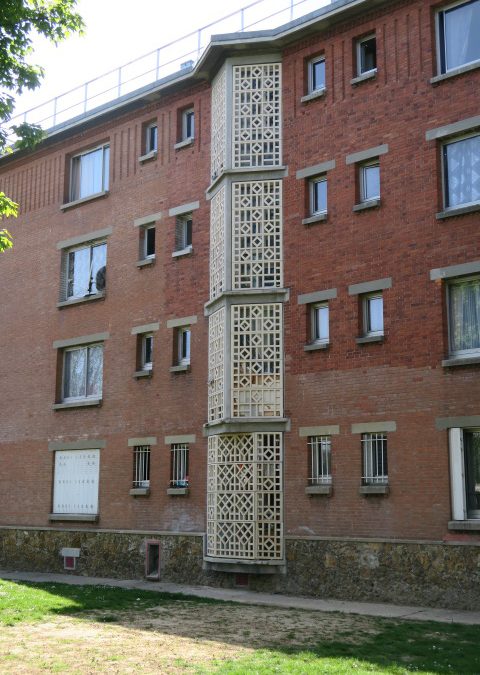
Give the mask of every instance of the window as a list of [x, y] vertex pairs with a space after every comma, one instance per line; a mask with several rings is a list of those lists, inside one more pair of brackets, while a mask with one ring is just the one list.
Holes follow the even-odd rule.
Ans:
[[158, 149], [158, 128], [155, 123], [151, 123], [146, 126], [145, 131], [145, 154], [156, 152]]
[[362, 297], [363, 311], [363, 320], [364, 336], [382, 336], [384, 333], [383, 308], [383, 297], [382, 293], [376, 292], [375, 293], [367, 294]]
[[175, 488], [185, 488], [189, 487], [188, 463], [189, 455], [189, 448], [188, 444], [181, 443], [183, 444], [171, 444], [171, 470], [170, 487]]
[[310, 452], [310, 456], [309, 477], [308, 481], [310, 485], [314, 485], [331, 484], [332, 480], [331, 471], [331, 436], [310, 436], [308, 439], [308, 445]]
[[66, 286], [65, 293], [66, 299], [76, 299], [101, 293], [105, 290], [106, 282], [106, 266], [107, 246], [105, 242], [91, 244], [70, 250], [65, 257], [66, 263]]
[[467, 2], [457, 2], [445, 8], [438, 13], [438, 55], [441, 74], [451, 70], [480, 60], [480, 0], [471, 0]]
[[387, 435], [384, 433], [363, 433], [361, 437], [362, 451], [362, 460], [363, 470], [362, 481], [364, 485], [388, 484], [387, 447]]
[[94, 195], [109, 190], [109, 146], [105, 145], [78, 155], [72, 158], [71, 165], [70, 201], [74, 201]]
[[140, 229], [140, 254], [142, 260], [146, 260], [151, 259], [155, 257], [155, 251], [156, 229], [155, 225], [151, 224]]
[[464, 454], [465, 476], [466, 509], [468, 518], [480, 518], [480, 431], [464, 431]]
[[145, 334], [140, 336], [141, 338], [141, 370], [147, 371], [152, 370], [153, 366], [153, 334]]
[[182, 140], [194, 139], [195, 124], [194, 121], [194, 109], [190, 108], [182, 112], [182, 129], [181, 127], [182, 135]]
[[66, 401], [84, 399], [100, 399], [102, 395], [103, 353], [103, 345], [97, 344], [93, 345], [64, 349], [63, 374], [63, 400]]
[[315, 178], [309, 181], [310, 195], [310, 216], [326, 214], [327, 210], [327, 180], [326, 176]]
[[308, 62], [308, 93], [313, 93], [325, 89], [325, 57], [318, 57]]
[[449, 349], [452, 356], [480, 355], [480, 276], [452, 281], [447, 287], [449, 330]]
[[356, 46], [357, 76], [361, 76], [369, 73], [373, 73], [376, 69], [376, 39], [375, 35], [370, 35], [357, 41]]
[[135, 446], [133, 454], [133, 477], [132, 488], [148, 488], [150, 485], [150, 445], [142, 445], [140, 446]]
[[176, 221], [175, 242], [175, 251], [181, 251], [192, 247], [192, 230], [193, 218], [191, 212], [177, 217]]
[[480, 202], [480, 134], [473, 135], [447, 143], [443, 145], [444, 200], [446, 209]]
[[480, 527], [480, 429], [449, 428], [450, 472], [452, 496], [452, 515], [454, 521], [476, 520]]
[[178, 365], [190, 365], [190, 353], [191, 331], [190, 327], [182, 327], [178, 329], [177, 338], [178, 342], [177, 349], [178, 347], [177, 357], [178, 355], [177, 361]]
[[56, 451], [55, 456], [53, 498], [53, 514], [95, 515], [98, 513], [98, 500], [100, 453], [99, 449]]
[[378, 160], [367, 164], [359, 165], [359, 179], [360, 201], [361, 203], [379, 199], [380, 197], [380, 168]]
[[312, 305], [310, 318], [311, 324], [311, 342], [314, 343], [320, 344], [329, 342], [329, 308], [328, 303], [323, 303], [321, 304], [316, 304]]

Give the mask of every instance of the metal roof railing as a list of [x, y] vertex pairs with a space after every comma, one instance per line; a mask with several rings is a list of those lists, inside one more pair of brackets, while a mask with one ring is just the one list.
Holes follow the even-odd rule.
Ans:
[[87, 115], [89, 111], [174, 73], [194, 65], [198, 61], [208, 45], [213, 34], [241, 32], [249, 30], [259, 30], [276, 27], [329, 4], [331, 0], [257, 0], [240, 9], [173, 41], [78, 86], [28, 110], [12, 117], [11, 124], [26, 122], [39, 125], [44, 128], [51, 128], [73, 118]]

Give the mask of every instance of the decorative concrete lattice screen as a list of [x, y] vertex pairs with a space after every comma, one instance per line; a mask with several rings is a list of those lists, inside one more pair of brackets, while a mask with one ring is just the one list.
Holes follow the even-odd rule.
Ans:
[[265, 304], [233, 305], [231, 311], [232, 408], [232, 417], [281, 417], [283, 413], [282, 378], [283, 363], [282, 328], [282, 304]]
[[240, 66], [233, 66], [233, 131], [232, 144], [233, 168], [272, 166], [279, 166], [281, 162], [281, 64], [272, 63]]
[[225, 202], [226, 190], [223, 186], [214, 196], [211, 201], [210, 214], [210, 299], [213, 299], [222, 293], [225, 288]]
[[209, 340], [208, 381], [208, 417], [209, 421], [224, 418], [224, 359], [225, 337], [225, 308], [221, 308], [209, 317]]
[[226, 99], [226, 87], [227, 81], [226, 68], [224, 68], [218, 75], [212, 87], [212, 106], [211, 129], [211, 176], [213, 181], [225, 168], [226, 166]]
[[86, 450], [59, 451], [55, 452], [55, 470], [53, 504], [53, 512], [64, 514], [98, 514], [98, 491], [100, 450], [96, 449]]
[[233, 289], [277, 287], [282, 286], [282, 190], [281, 180], [259, 181], [237, 182], [232, 184], [232, 235]]
[[283, 551], [282, 438], [282, 433], [255, 433], [253, 434], [222, 435], [209, 437], [208, 458], [207, 555], [222, 558], [249, 560], [282, 560]]

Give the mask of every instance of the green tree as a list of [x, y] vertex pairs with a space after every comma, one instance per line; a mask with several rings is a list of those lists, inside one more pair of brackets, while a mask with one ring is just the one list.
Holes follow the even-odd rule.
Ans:
[[[35, 34], [42, 35], [54, 43], [58, 43], [73, 33], [82, 33], [84, 25], [81, 17], [75, 10], [77, 0], [0, 0], [0, 155], [13, 151], [8, 140], [12, 133], [16, 138], [14, 149], [20, 149], [32, 147], [44, 136], [40, 126], [23, 123], [19, 125], [10, 124], [15, 104], [15, 96], [20, 94], [26, 89], [35, 89], [40, 85], [44, 72], [42, 68], [29, 62], [30, 56], [33, 52], [32, 39]], [[17, 215], [19, 206], [1, 191], [0, 194], [0, 220]], [[12, 239], [7, 229], [0, 229], [0, 252], [12, 247]]]

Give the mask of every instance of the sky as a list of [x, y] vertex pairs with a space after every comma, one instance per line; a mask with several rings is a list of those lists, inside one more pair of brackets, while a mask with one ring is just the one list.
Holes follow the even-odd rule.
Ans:
[[[268, 27], [280, 25], [290, 20], [290, 0], [263, 0], [259, 2], [244, 0], [184, 0], [178, 1], [158, 0], [78, 0], [77, 7], [87, 26], [84, 37], [72, 36], [57, 47], [38, 35], [34, 40], [34, 53], [30, 61], [44, 67], [45, 77], [40, 88], [17, 97], [16, 114], [22, 113], [103, 74], [232, 13], [237, 12], [236, 16], [202, 32], [202, 43], [206, 44], [211, 33], [233, 32], [240, 29], [240, 8], [249, 6], [244, 13], [244, 23], [248, 25], [280, 10], [286, 10], [270, 19]], [[193, 35], [187, 42], [182, 42], [180, 52], [178, 47], [162, 50], [163, 61], [185, 54], [193, 47], [194, 53], [184, 59], [196, 57], [197, 36]], [[123, 71], [124, 79], [156, 67], [156, 55]], [[330, 0], [292, 0], [298, 4], [295, 17], [327, 4]], [[114, 90], [119, 77], [115, 74], [89, 86], [89, 95], [110, 87]], [[51, 126], [46, 119], [53, 111], [53, 105], [36, 112], [27, 119], [32, 122], [45, 118], [45, 127]], [[182, 59], [160, 72], [160, 77], [178, 69]], [[147, 82], [136, 78], [131, 85], [132, 90]], [[78, 108], [71, 108], [67, 116], [71, 117], [81, 112]], [[263, 28], [267, 25], [257, 23], [253, 29]], [[72, 94], [68, 100], [80, 100]], [[66, 107], [65, 99], [61, 99], [61, 105]], [[98, 98], [95, 103], [100, 104], [102, 100]], [[83, 91], [77, 95], [83, 96]]]

